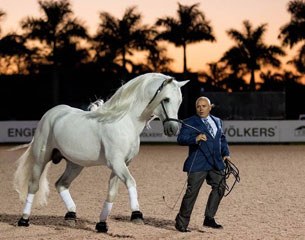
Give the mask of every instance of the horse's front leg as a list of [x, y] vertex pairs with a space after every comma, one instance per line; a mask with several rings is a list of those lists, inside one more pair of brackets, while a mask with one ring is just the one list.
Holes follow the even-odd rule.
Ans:
[[108, 194], [106, 199], [103, 205], [103, 208], [100, 215], [100, 222], [96, 224], [96, 229], [98, 232], [102, 232], [106, 233], [108, 231], [108, 227], [106, 221], [108, 217], [110, 214], [113, 204], [114, 201], [117, 195], [119, 186], [119, 178], [112, 172], [109, 179], [108, 188]]
[[124, 182], [129, 194], [130, 206], [132, 213], [131, 217], [131, 221], [135, 222], [136, 223], [143, 223], [143, 215], [139, 208], [138, 197], [136, 186], [136, 183], [134, 179], [130, 173], [128, 168], [125, 163], [126, 162], [113, 162], [112, 167], [114, 173]]

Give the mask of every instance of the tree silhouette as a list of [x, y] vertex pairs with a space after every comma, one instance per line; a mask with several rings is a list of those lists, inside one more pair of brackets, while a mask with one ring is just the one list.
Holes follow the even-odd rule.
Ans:
[[[68, 0], [61, 0], [59, 1], [52, 0], [48, 1], [38, 1], [40, 7], [44, 16], [38, 18], [28, 17], [23, 20], [21, 24], [22, 28], [25, 32], [26, 39], [37, 40], [45, 45], [40, 50], [40, 54], [45, 56], [45, 63], [53, 64], [53, 92], [54, 94], [53, 99], [55, 105], [58, 101], [59, 82], [58, 75], [58, 68], [62, 63], [60, 57], [65, 48], [73, 49], [77, 51], [76, 43], [79, 38], [86, 39], [88, 36], [85, 28], [78, 19], [72, 17], [73, 15], [70, 4]], [[81, 59], [75, 59], [78, 61]]]
[[235, 71], [230, 71], [227, 66], [226, 66], [221, 62], [213, 62], [208, 64], [208, 70], [203, 72], [201, 76], [205, 79], [207, 87], [207, 89], [215, 90], [217, 91], [221, 90], [225, 90], [229, 92], [245, 90], [246, 86], [245, 80], [243, 78], [244, 74], [240, 70], [239, 72]]
[[156, 46], [158, 47], [153, 46], [150, 50], [149, 48], [149, 54], [147, 58], [147, 65], [150, 71], [157, 72], [171, 72], [170, 65], [173, 61], [173, 59], [168, 57], [166, 54], [166, 48], [164, 47]]
[[305, 41], [304, 43], [305, 37], [305, 1], [301, 0], [294, 0], [289, 2], [287, 11], [291, 14], [291, 18], [290, 22], [281, 27], [280, 30], [279, 39], [281, 39], [283, 46], [288, 46], [292, 49], [298, 43], [302, 42], [301, 46], [296, 57], [292, 59], [291, 64], [292, 62], [300, 73], [305, 73]]
[[98, 30], [96, 35], [94, 39], [96, 43], [97, 56], [98, 58], [106, 56], [114, 62], [120, 64], [122, 69], [122, 76], [124, 82], [128, 71], [127, 68], [127, 64], [133, 65], [133, 62], [127, 57], [133, 55], [133, 51], [138, 51], [147, 50], [155, 45], [155, 41], [153, 40], [155, 32], [153, 28], [146, 25], [141, 25], [142, 15], [136, 11], [136, 7], [128, 7], [120, 20], [107, 12], [100, 12], [100, 22]]
[[264, 82], [259, 85], [261, 85], [260, 90], [265, 91], [281, 91], [285, 90], [285, 80], [283, 74], [279, 73], [274, 73], [269, 70], [266, 72], [262, 72], [260, 75], [260, 76], [263, 81]]
[[15, 33], [11, 33], [7, 35], [0, 39], [0, 53], [1, 61], [0, 72], [5, 73], [16, 73], [20, 74], [22, 73], [27, 74], [28, 72], [28, 66], [31, 65], [26, 63], [29, 61], [33, 51], [30, 50], [26, 48], [25, 43], [25, 39], [21, 36]]
[[237, 44], [224, 53], [224, 54], [220, 61], [226, 62], [234, 71], [244, 71], [250, 73], [250, 90], [255, 91], [256, 87], [255, 72], [261, 69], [262, 66], [270, 65], [274, 67], [280, 67], [281, 63], [278, 57], [285, 55], [284, 51], [279, 47], [274, 45], [266, 45], [263, 41], [263, 36], [266, 31], [266, 24], [263, 24], [254, 29], [250, 22], [246, 20], [243, 23], [244, 30], [243, 32], [233, 29], [227, 31], [228, 34]]
[[201, 74], [201, 77], [205, 80], [205, 84], [208, 90], [218, 89], [222, 88], [221, 83], [221, 82], [227, 75], [225, 71], [225, 67], [220, 64], [222, 63], [216, 62], [212, 62], [207, 64], [208, 65], [208, 69]]
[[[27, 73], [27, 68], [26, 63], [31, 53], [31, 51], [26, 48], [25, 44], [25, 40], [22, 36], [15, 33], [10, 33], [2, 37], [0, 34], [0, 68], [0, 73]], [[0, 22], [6, 15], [4, 11], [0, 10]], [[0, 29], [0, 33], [1, 33], [1, 27]]]
[[178, 8], [177, 12], [178, 18], [169, 17], [159, 18], [156, 22], [156, 26], [162, 26], [166, 29], [160, 32], [157, 38], [159, 40], [164, 40], [168, 41], [173, 44], [177, 47], [183, 47], [183, 72], [186, 73], [188, 72], [187, 65], [186, 48], [188, 44], [199, 42], [204, 40], [212, 42], [216, 40], [213, 34], [212, 26], [211, 28], [209, 21], [206, 20], [204, 13], [199, 10], [199, 3], [188, 6], [183, 5], [178, 2]]

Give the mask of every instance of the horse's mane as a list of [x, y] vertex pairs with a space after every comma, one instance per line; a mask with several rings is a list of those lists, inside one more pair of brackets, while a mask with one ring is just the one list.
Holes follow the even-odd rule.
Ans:
[[[165, 77], [165, 75], [154, 73], [152, 78], [148, 78], [147, 74], [141, 75], [131, 80], [125, 84], [120, 87], [114, 94], [114, 95], [95, 111], [91, 112], [88, 112], [87, 116], [90, 118], [98, 118], [99, 121], [106, 122], [110, 122], [116, 121], [122, 118], [130, 109], [132, 107], [138, 102], [136, 101], [141, 101], [147, 93], [144, 90], [149, 82], [148, 80], [152, 81], [156, 80], [157, 76], [159, 79], [161, 76]], [[138, 92], [138, 94], [134, 93]]]

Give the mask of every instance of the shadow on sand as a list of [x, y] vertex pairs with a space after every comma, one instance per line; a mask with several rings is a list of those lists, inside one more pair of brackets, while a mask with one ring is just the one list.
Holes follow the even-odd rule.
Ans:
[[[39, 226], [43, 226], [52, 227], [55, 229], [59, 230], [67, 228], [85, 230], [85, 231], [96, 232], [95, 228], [96, 222], [81, 218], [79, 218], [75, 221], [66, 221], [63, 216], [55, 216], [37, 215], [33, 215], [30, 219], [30, 224]], [[144, 224], [154, 227], [173, 231], [175, 230], [173, 226], [175, 222], [173, 220], [169, 220], [151, 217], [146, 216], [144, 219]], [[1, 213], [0, 216], [0, 222], [5, 223], [9, 225], [17, 227], [17, 223], [21, 215]], [[130, 216], [122, 215], [115, 215], [110, 217], [113, 221], [126, 222], [130, 223]], [[125, 235], [108, 233], [108, 235], [112, 237], [123, 238], [135, 238], [131, 235]]]
[[[147, 225], [158, 228], [169, 230], [174, 230], [175, 221], [173, 220], [163, 219], [146, 216], [146, 218], [144, 215], [144, 224]], [[130, 222], [130, 216], [118, 215], [113, 215], [115, 216], [111, 216], [111, 218], [117, 221], [126, 222]]]
[[[78, 217], [76, 221], [66, 221], [63, 216], [55, 216], [37, 215], [33, 215], [30, 219], [30, 224], [36, 225], [39, 226], [48, 226], [56, 228], [75, 228], [84, 230], [89, 231], [95, 231], [93, 228], [88, 226], [89, 225], [95, 226], [96, 223], [88, 220], [86, 219], [79, 219]], [[21, 215], [0, 213], [0, 222], [9, 224], [9, 225], [13, 226], [17, 226], [17, 223]]]

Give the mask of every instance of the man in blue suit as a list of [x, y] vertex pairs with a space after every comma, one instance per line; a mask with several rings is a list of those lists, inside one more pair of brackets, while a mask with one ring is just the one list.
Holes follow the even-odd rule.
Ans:
[[189, 152], [184, 164], [183, 171], [187, 172], [187, 188], [183, 198], [179, 212], [176, 217], [176, 222], [175, 227], [178, 231], [185, 232], [189, 232], [188, 226], [190, 221], [191, 214], [196, 200], [204, 180], [210, 185], [212, 189], [207, 202], [204, 217], [203, 226], [219, 229], [223, 227], [216, 222], [214, 218], [221, 200], [223, 198], [225, 190], [224, 163], [226, 159], [230, 160], [230, 154], [228, 144], [222, 129], [222, 121], [218, 118], [210, 114], [212, 107], [210, 100], [206, 97], [199, 97], [196, 101], [196, 112], [197, 114], [185, 120], [180, 130], [177, 140], [180, 145], [189, 146]]

